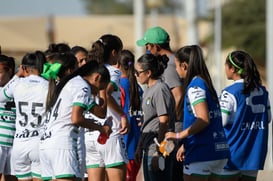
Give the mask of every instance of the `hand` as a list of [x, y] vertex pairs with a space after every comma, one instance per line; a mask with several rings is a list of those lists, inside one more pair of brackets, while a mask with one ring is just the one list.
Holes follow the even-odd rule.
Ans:
[[176, 156], [177, 161], [181, 161], [180, 162], [184, 161], [185, 158], [184, 153], [185, 151], [183, 143], [178, 150]]
[[122, 134], [123, 135], [128, 133], [129, 131], [130, 126], [128, 120], [127, 121], [127, 116], [121, 116], [121, 128], [119, 130], [120, 134]]
[[108, 136], [109, 138], [109, 136], [112, 132], [112, 130], [110, 126], [108, 125], [103, 125], [102, 127], [102, 131], [100, 132], [103, 132], [107, 134]]
[[107, 118], [103, 126], [103, 132], [104, 132], [109, 136], [112, 132], [112, 128], [111, 130], [112, 124], [112, 119], [114, 119], [110, 116], [108, 117]]
[[176, 139], [176, 133], [172, 132], [169, 132], [165, 133], [165, 138], [166, 140], [171, 139]]

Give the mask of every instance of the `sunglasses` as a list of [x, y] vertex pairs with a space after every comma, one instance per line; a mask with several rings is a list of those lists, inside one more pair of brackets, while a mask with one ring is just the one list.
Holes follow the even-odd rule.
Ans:
[[135, 70], [135, 74], [138, 78], [140, 74], [148, 70], [144, 70], [140, 71]]

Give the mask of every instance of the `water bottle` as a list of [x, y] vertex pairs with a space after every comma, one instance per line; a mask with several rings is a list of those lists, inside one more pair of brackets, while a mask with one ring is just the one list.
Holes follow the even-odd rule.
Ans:
[[[97, 141], [99, 142], [97, 143], [104, 144], [105, 144], [107, 140], [109, 137], [106, 133], [103, 132], [102, 131], [98, 137]], [[105, 125], [109, 125], [111, 128], [112, 124], [112, 117], [111, 116], [107, 118], [104, 124]]]
[[155, 136], [154, 141], [157, 145], [159, 147], [159, 151], [163, 154], [164, 157], [169, 156], [172, 151], [173, 151], [175, 146], [173, 142], [174, 141], [168, 140], [163, 140], [160, 144], [158, 141], [156, 137]]
[[100, 134], [97, 140], [99, 142], [97, 143], [104, 144], [105, 144], [108, 138], [109, 138], [107, 134], [105, 133], [100, 133]]

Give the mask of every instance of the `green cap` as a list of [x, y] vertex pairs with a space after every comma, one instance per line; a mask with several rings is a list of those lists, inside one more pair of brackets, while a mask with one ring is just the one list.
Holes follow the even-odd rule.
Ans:
[[137, 45], [140, 46], [144, 46], [148, 43], [155, 44], [159, 44], [168, 43], [170, 40], [169, 35], [163, 28], [156, 26], [158, 27], [153, 27], [149, 29], [144, 33], [144, 37], [136, 42]]

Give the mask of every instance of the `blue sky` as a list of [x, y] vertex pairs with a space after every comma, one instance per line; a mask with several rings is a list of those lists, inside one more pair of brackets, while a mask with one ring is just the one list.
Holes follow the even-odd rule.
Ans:
[[86, 14], [84, 6], [84, 2], [81, 0], [0, 0], [0, 16], [37, 16], [58, 15], [84, 15]]

